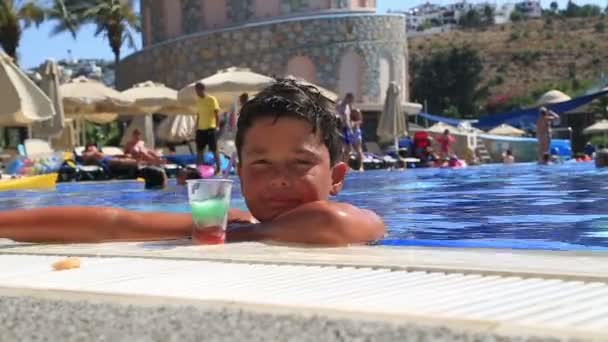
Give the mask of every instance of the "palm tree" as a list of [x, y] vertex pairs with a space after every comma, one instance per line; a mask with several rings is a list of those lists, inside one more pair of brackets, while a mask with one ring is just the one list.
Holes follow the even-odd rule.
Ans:
[[135, 47], [134, 33], [139, 32], [141, 26], [139, 16], [134, 10], [134, 0], [54, 0], [49, 16], [58, 21], [58, 25], [54, 28], [53, 33], [57, 33], [69, 31], [74, 37], [79, 26], [90, 23], [96, 26], [95, 36], [103, 35], [108, 39], [110, 47], [115, 57], [115, 66], [120, 60], [120, 52], [121, 48], [125, 43], [131, 48]]
[[5, 52], [16, 61], [17, 59], [17, 49], [19, 45], [23, 30], [29, 28], [33, 23], [37, 26], [45, 19], [44, 10], [33, 1], [5, 0], [0, 0], [0, 45]]
[[51, 35], [56, 35], [68, 31], [75, 40], [80, 20], [78, 14], [84, 7], [79, 6], [79, 2], [76, 0], [53, 0], [52, 5], [45, 9], [47, 18], [46, 20], [55, 21], [56, 25], [51, 32]]

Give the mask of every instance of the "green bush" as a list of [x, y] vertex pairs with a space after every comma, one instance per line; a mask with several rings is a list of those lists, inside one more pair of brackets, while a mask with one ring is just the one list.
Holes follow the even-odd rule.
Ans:
[[602, 146], [607, 147], [608, 145], [608, 136], [602, 135], [593, 135], [590, 141], [592, 145], [595, 146]]
[[514, 10], [511, 14], [510, 16], [510, 20], [513, 22], [519, 22], [524, 20], [525, 18], [524, 14], [518, 10]]
[[605, 26], [604, 22], [599, 22], [593, 27], [595, 28], [595, 32], [601, 33], [605, 32]]
[[517, 52], [513, 53], [511, 58], [513, 62], [520, 62], [525, 66], [531, 66], [535, 61], [541, 57], [541, 53], [539, 51], [525, 50], [527, 51]]

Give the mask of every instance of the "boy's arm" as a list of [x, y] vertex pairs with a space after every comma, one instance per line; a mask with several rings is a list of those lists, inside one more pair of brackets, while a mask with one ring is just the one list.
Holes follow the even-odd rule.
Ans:
[[238, 227], [229, 230], [227, 236], [228, 241], [234, 242], [245, 241], [272, 241], [276, 242], [328, 246], [342, 246], [352, 244], [361, 244], [371, 242], [383, 238], [385, 231], [385, 226], [381, 219], [373, 212], [357, 208], [349, 204], [320, 201], [303, 205], [278, 217], [274, 221]]
[[[190, 237], [193, 224], [191, 214], [137, 212], [114, 208], [88, 207], [55, 207], [51, 208], [5, 211], [0, 213], [0, 237], [25, 242], [68, 243], [92, 243], [108, 241], [134, 241], [172, 239]], [[337, 246], [370, 242], [382, 237], [385, 230], [383, 222], [374, 213], [345, 204], [325, 202], [314, 202], [302, 206], [280, 216], [271, 222], [260, 224], [250, 224], [229, 230], [227, 236], [228, 241], [267, 241], [328, 246]], [[228, 221], [247, 223], [255, 221], [248, 212], [230, 209]]]
[[0, 237], [25, 242], [70, 243], [88, 243], [109, 241], [152, 240], [183, 238], [190, 235], [192, 224], [191, 214], [137, 212], [116, 208], [94, 207], [52, 207], [49, 208], [4, 211], [0, 213]]
[[[72, 243], [92, 243], [108, 241], [151, 240], [174, 239], [190, 237], [193, 225], [191, 215], [187, 213], [162, 213], [138, 212], [115, 208], [95, 207], [53, 207], [49, 208], [22, 210], [0, 211], [0, 238], [6, 238], [23, 242]], [[249, 213], [235, 209], [229, 209], [228, 222], [245, 222], [250, 223], [254, 221]]]

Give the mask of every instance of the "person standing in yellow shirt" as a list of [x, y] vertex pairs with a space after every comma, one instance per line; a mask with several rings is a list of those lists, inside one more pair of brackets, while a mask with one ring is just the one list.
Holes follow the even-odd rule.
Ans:
[[196, 102], [197, 114], [197, 128], [196, 135], [197, 157], [197, 165], [203, 165], [205, 147], [208, 146], [210, 151], [214, 154], [216, 167], [215, 174], [220, 174], [221, 170], [221, 164], [217, 144], [217, 134], [219, 127], [219, 104], [216, 98], [205, 93], [205, 88], [204, 84], [199, 82], [194, 86], [198, 97]]

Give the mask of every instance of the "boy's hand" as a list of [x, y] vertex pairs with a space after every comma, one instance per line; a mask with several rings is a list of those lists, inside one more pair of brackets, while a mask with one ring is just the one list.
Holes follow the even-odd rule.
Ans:
[[228, 223], [258, 223], [258, 221], [248, 212], [237, 209], [230, 208], [228, 214]]

